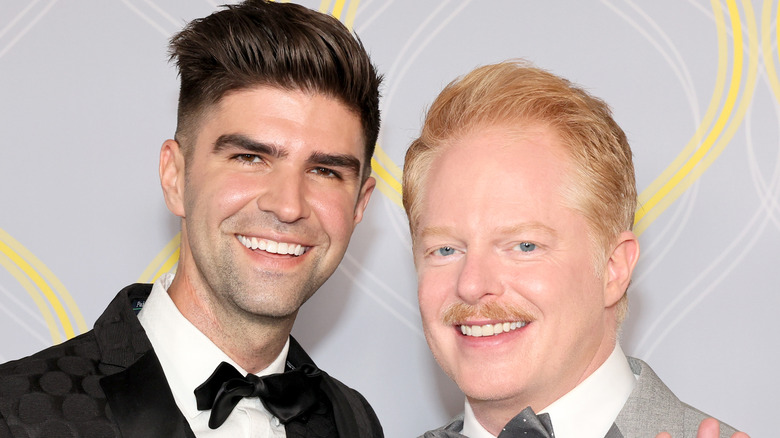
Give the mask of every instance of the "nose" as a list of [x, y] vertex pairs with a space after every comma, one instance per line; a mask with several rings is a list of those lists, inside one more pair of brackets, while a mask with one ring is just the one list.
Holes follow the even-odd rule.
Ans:
[[457, 288], [457, 294], [463, 302], [474, 305], [486, 298], [492, 296], [497, 296], [503, 293], [501, 286], [498, 261], [488, 253], [472, 251], [468, 251], [462, 261], [462, 265], [458, 279]]
[[306, 190], [304, 176], [298, 175], [282, 174], [282, 172], [276, 172], [264, 181], [265, 189], [262, 194], [258, 197], [257, 203], [260, 210], [271, 213], [280, 221], [284, 223], [292, 223], [309, 215], [310, 209], [306, 196]]

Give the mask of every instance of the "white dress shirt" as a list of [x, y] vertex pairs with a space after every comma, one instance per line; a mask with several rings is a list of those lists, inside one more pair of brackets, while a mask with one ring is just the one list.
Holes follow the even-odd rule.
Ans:
[[[173, 274], [165, 274], [156, 281], [149, 296], [138, 316], [160, 362], [178, 408], [187, 420], [195, 435], [200, 438], [233, 437], [272, 438], [282, 438], [286, 436], [284, 426], [271, 414], [265, 408], [257, 397], [242, 399], [222, 426], [215, 430], [208, 428], [208, 422], [211, 411], [198, 411], [195, 397], [193, 391], [209, 377], [220, 363], [224, 361], [234, 366], [243, 376], [248, 372], [241, 368], [181, 314], [166, 291], [173, 280]], [[289, 338], [280, 354], [267, 368], [255, 374], [259, 376], [283, 372], [285, 360], [289, 349]]]
[[[619, 344], [616, 344], [614, 350], [605, 362], [592, 374], [572, 390], [536, 414], [549, 413], [556, 438], [603, 438], [609, 430], [636, 385], [636, 377], [631, 371], [628, 361]], [[495, 438], [477, 421], [467, 399], [465, 403], [463, 434], [471, 438]], [[527, 406], [517, 407], [519, 412]]]

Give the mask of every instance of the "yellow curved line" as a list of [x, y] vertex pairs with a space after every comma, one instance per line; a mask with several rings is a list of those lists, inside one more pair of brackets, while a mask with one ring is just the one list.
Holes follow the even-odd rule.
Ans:
[[42, 293], [53, 309], [59, 320], [63, 328], [66, 338], [72, 338], [75, 334], [73, 327], [66, 312], [61, 303], [50, 287], [38, 273], [32, 267], [29, 263], [28, 263], [2, 239], [0, 239], [0, 253], [4, 254], [30, 278]]
[[[702, 144], [681, 169], [676, 172], [672, 178], [668, 181], [648, 200], [638, 209], [634, 224], [639, 225], [643, 218], [667, 196], [685, 177], [691, 173], [707, 154], [723, 131], [735, 107], [740, 88], [743, 68], [742, 28], [738, 10], [733, 0], [727, 2], [733, 31], [734, 56], [731, 82], [724, 106], [714, 126]], [[637, 232], [641, 233], [650, 223], [637, 227]], [[713, 8], [716, 8], [717, 0], [713, 0]], [[656, 213], [653, 217], [657, 217]]]
[[[53, 287], [54, 291], [64, 302], [80, 333], [86, 332], [88, 328], [84, 318], [78, 306], [72, 296], [64, 285], [56, 275], [40, 260], [25, 247], [6, 232], [0, 228], [0, 240], [4, 241], [11, 248], [19, 254], [23, 259], [27, 260], [40, 275]], [[71, 324], [69, 319], [67, 322], [63, 322], [63, 328], [66, 324]]]
[[[758, 30], [752, 6], [749, 0], [742, 2], [747, 20], [748, 36], [748, 60], [747, 77], [743, 96], [726, 129], [722, 136], [717, 142], [709, 155], [703, 158], [696, 168], [671, 190], [671, 196], [667, 197], [652, 214], [647, 223], [641, 225], [636, 232], [641, 233], [650, 223], [684, 193], [707, 169], [719, 156], [731, 140], [741, 125], [755, 92], [758, 70]], [[741, 31], [741, 22], [735, 24], [732, 19], [732, 25], [737, 27], [734, 32], [734, 44], [742, 44]], [[729, 8], [732, 18], [737, 12], [734, 3], [730, 3]], [[734, 64], [742, 64], [742, 57], [735, 59]], [[736, 35], [739, 30], [739, 39]], [[742, 55], [741, 49], [738, 53]]]
[[[780, 80], [778, 80], [777, 73], [775, 66], [775, 57], [772, 48], [772, 41], [771, 37], [772, 25], [772, 0], [765, 0], [762, 9], [761, 44], [764, 61], [767, 73], [767, 77], [776, 100], [780, 103]], [[780, 51], [780, 33], [776, 30], [778, 49]], [[776, 23], [780, 22], [780, 8], [778, 8], [775, 22]]]
[[714, 89], [710, 102], [703, 118], [695, 132], [681, 152], [669, 166], [647, 187], [638, 195], [638, 206], [637, 217], [641, 214], [645, 203], [654, 196], [691, 155], [697, 146], [701, 144], [704, 133], [710, 126], [714, 119], [724, 93], [727, 76], [728, 58], [728, 41], [725, 22], [723, 16], [723, 11], [719, 3], [713, 3], [713, 8], [716, 24], [716, 31], [718, 42], [718, 64]]
[[57, 344], [63, 341], [62, 337], [58, 329], [56, 321], [42, 296], [28, 277], [24, 275], [17, 265], [14, 264], [4, 253], [0, 255], [0, 263], [22, 286], [30, 296], [41, 314], [50, 332], [53, 344]]
[[181, 241], [181, 233], [179, 232], [172, 238], [147, 266], [137, 280], [139, 282], [153, 282], [159, 275], [160, 266], [166, 264], [172, 254], [177, 254], [177, 258]]
[[151, 280], [152, 284], [162, 275], [172, 270], [178, 262], [180, 254], [180, 248], [177, 248], [155, 274], [155, 276]]
[[327, 13], [328, 10], [330, 6], [330, 0], [321, 0], [321, 2], [319, 8], [319, 12], [323, 13]]
[[336, 2], [334, 6], [332, 14], [335, 18], [340, 19], [341, 19], [341, 15], [345, 4], [345, 0], [336, 0]]
[[384, 180], [377, 178], [377, 189], [391, 201], [395, 204], [401, 208], [403, 208], [401, 195], [393, 188], [388, 185]]
[[360, 0], [352, 0], [348, 9], [346, 18], [344, 22], [347, 28], [351, 31], [353, 30], [356, 14]]
[[396, 181], [401, 181], [402, 177], [402, 169], [390, 158], [379, 144], [377, 144], [375, 150], [374, 156], [377, 160], [390, 174]]
[[371, 161], [373, 171], [378, 180], [380, 180], [384, 182], [393, 190], [399, 195], [401, 194], [401, 183], [395, 179], [379, 164], [375, 158], [372, 158]]
[[164, 263], [164, 261], [168, 259], [171, 253], [177, 251], [181, 241], [181, 233], [179, 232], [173, 237], [155, 257], [147, 266], [137, 280], [139, 282], [148, 282], [152, 278], [155, 272], [157, 272], [159, 266]]

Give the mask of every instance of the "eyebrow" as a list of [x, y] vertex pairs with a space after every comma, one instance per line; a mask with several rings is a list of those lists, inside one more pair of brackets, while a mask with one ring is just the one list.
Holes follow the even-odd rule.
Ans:
[[331, 154], [320, 152], [314, 152], [307, 161], [313, 165], [341, 168], [352, 172], [356, 175], [360, 175], [361, 165], [360, 160], [355, 156], [348, 154]]
[[234, 147], [253, 153], [271, 156], [278, 158], [283, 158], [287, 156], [287, 152], [274, 145], [256, 141], [244, 135], [238, 134], [225, 134], [217, 138], [212, 151], [215, 153]]
[[450, 235], [454, 232], [451, 227], [437, 226], [430, 226], [421, 229], [418, 234], [418, 238], [434, 237], [438, 237]]
[[556, 237], [558, 233], [552, 228], [541, 223], [537, 222], [526, 223], [513, 225], [505, 227], [501, 227], [497, 229], [497, 234], [504, 235], [508, 235], [519, 234], [525, 232], [533, 231], [546, 233], [552, 236], [552, 237]]
[[[546, 233], [555, 238], [558, 234], [554, 229], [539, 222], [531, 222], [496, 228], [493, 234], [501, 236], [519, 234], [526, 232], [535, 231]], [[454, 232], [453, 227], [443, 226], [431, 226], [421, 229], [418, 235], [420, 238], [431, 237], [451, 236]]]

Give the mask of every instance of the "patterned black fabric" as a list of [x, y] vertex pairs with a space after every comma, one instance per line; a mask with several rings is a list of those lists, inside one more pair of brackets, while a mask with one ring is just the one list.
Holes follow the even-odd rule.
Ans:
[[[111, 437], [118, 436], [118, 431], [111, 420], [104, 396], [98, 382], [99, 378], [96, 374], [99, 360], [94, 344], [76, 342], [60, 346], [25, 360], [10, 363], [4, 366], [0, 372], [0, 413], [8, 417], [9, 430], [4, 431], [0, 426], [0, 436], [28, 437]], [[6, 413], [15, 411], [15, 415]]]
[[537, 416], [530, 406], [524, 409], [507, 423], [499, 434], [497, 438], [550, 438], [554, 437], [553, 428], [549, 414], [544, 413]]
[[[25, 358], [0, 365], [0, 438], [110, 438], [195, 437], [185, 419], [176, 406], [159, 362], [131, 306], [131, 302], [145, 299], [151, 291], [151, 285], [135, 284], [123, 289], [111, 303], [90, 332]], [[321, 407], [305, 421], [288, 424], [288, 437], [384, 437], [375, 413], [361, 395], [323, 372], [322, 388], [331, 404]], [[314, 363], [292, 337], [288, 361], [294, 364]]]
[[320, 397], [320, 402], [314, 410], [303, 418], [296, 419], [285, 425], [287, 438], [336, 438], [339, 436], [337, 430], [332, 407], [327, 401], [327, 397]]

